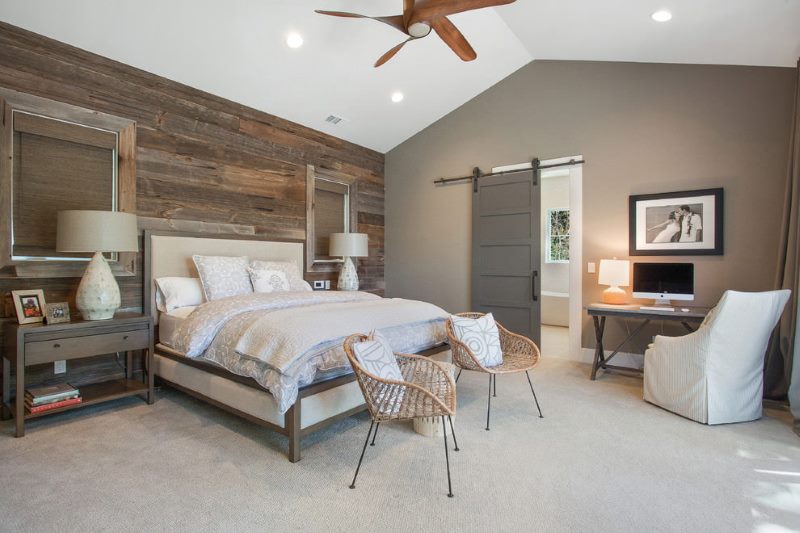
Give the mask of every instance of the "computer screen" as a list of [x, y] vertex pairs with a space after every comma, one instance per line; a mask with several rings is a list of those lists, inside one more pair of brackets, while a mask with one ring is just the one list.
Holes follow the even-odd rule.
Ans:
[[[653, 294], [688, 295], [694, 295], [694, 265], [690, 263], [633, 263], [633, 292], [636, 297], [648, 297]], [[637, 296], [636, 292], [643, 295]]]

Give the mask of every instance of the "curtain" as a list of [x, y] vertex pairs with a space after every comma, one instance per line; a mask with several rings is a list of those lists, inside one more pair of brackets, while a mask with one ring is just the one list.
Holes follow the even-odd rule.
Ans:
[[787, 180], [784, 202], [781, 244], [775, 286], [792, 290], [792, 297], [773, 336], [765, 362], [765, 384], [764, 395], [768, 398], [783, 399], [788, 397], [795, 422], [795, 430], [800, 436], [800, 330], [797, 326], [799, 298], [797, 292], [800, 287], [800, 244], [798, 240], [800, 229], [800, 60], [798, 60], [796, 74], [795, 95]]

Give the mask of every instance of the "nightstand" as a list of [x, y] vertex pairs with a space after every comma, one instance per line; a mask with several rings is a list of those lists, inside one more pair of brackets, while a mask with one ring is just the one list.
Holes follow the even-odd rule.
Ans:
[[[133, 313], [118, 313], [113, 319], [93, 321], [78, 320], [66, 323], [48, 325], [42, 324], [5, 324], [5, 348], [3, 352], [2, 397], [2, 419], [7, 420], [11, 411], [16, 420], [16, 437], [24, 437], [24, 420], [44, 416], [133, 395], [146, 394], [148, 404], [154, 403], [153, 344], [153, 325], [151, 317]], [[126, 352], [126, 376], [122, 379], [80, 385], [81, 403], [39, 413], [26, 412], [24, 403], [25, 377], [25, 367], [54, 362], [60, 360], [70, 360], [120, 352]], [[145, 378], [141, 381], [133, 379], [132, 354], [133, 350], [145, 350]], [[10, 395], [10, 368], [16, 368], [16, 398], [12, 404]]]

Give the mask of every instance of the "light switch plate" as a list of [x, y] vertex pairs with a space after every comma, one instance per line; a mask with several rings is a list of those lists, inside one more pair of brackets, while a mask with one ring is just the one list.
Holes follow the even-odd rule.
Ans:
[[594, 262], [588, 262], [587, 266], [588, 268], [588, 273], [595, 273], [596, 271], [596, 263]]
[[66, 373], [67, 369], [67, 367], [66, 360], [60, 360], [54, 362], [54, 374], [61, 374]]
[[325, 280], [325, 289], [328, 290], [331, 288], [331, 284], [330, 280]]

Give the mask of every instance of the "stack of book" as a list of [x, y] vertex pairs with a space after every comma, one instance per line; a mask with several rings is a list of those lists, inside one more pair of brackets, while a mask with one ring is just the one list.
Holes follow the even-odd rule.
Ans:
[[79, 389], [75, 388], [68, 384], [59, 384], [57, 385], [45, 386], [26, 389], [25, 394], [25, 403], [26, 407], [31, 414], [61, 408], [79, 403], [83, 400], [80, 395]]

